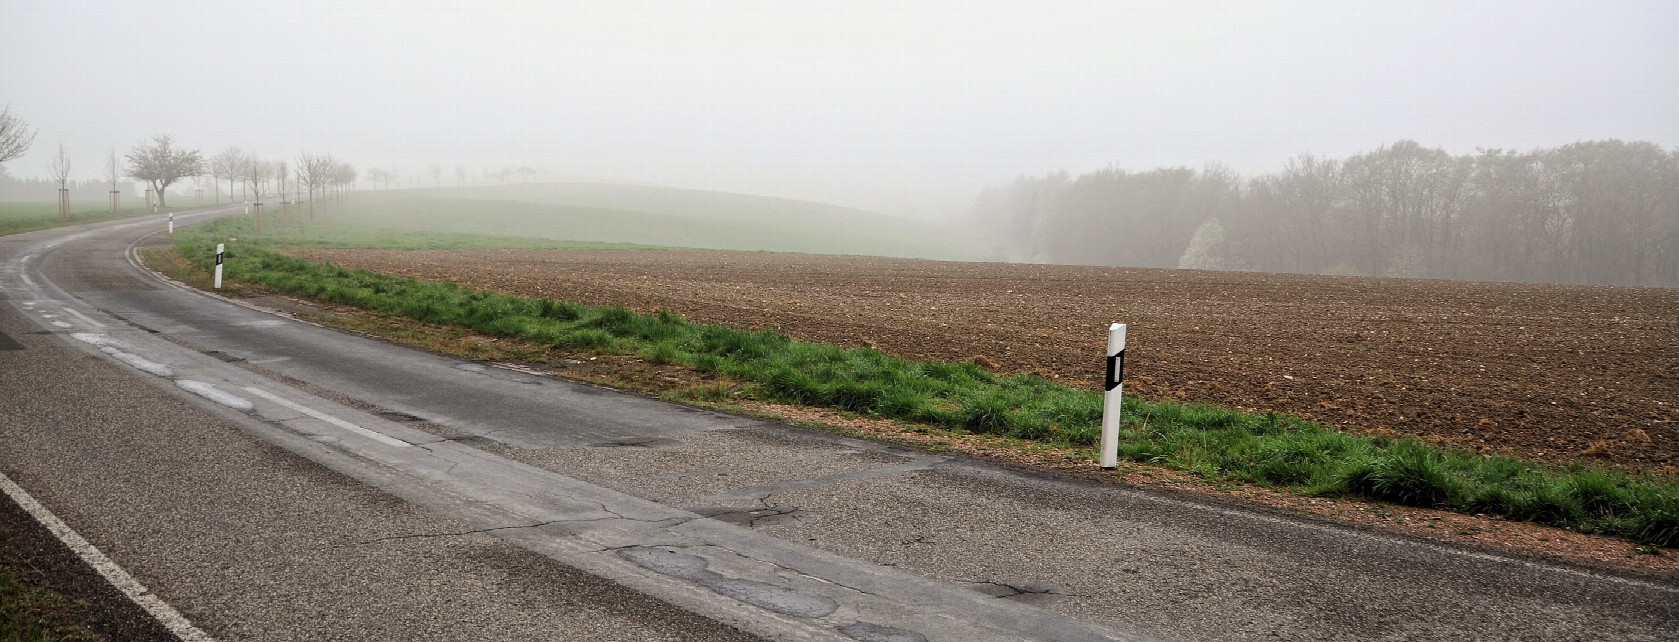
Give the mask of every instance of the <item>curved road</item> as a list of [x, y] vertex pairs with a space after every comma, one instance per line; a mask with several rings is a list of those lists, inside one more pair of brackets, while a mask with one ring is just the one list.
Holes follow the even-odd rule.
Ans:
[[241, 304], [174, 287], [131, 265], [131, 247], [162, 228], [152, 218], [0, 238], [0, 468], [200, 629], [219, 639], [591, 639], [1088, 640], [1156, 637], [1206, 639], [1665, 639], [1679, 617], [1679, 590], [1672, 586], [1316, 524], [872, 444], [684, 407], [344, 335]]

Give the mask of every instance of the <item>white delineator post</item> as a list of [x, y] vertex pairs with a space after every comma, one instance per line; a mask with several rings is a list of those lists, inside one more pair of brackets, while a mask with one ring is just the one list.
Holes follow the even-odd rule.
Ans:
[[1120, 426], [1123, 390], [1123, 379], [1124, 359], [1127, 325], [1115, 323], [1110, 325], [1106, 368], [1104, 406], [1100, 444], [1100, 468], [1110, 470], [1117, 468], [1118, 433]]
[[213, 289], [220, 289], [222, 284], [223, 268], [225, 244], [217, 244], [216, 249], [214, 272], [214, 280]]

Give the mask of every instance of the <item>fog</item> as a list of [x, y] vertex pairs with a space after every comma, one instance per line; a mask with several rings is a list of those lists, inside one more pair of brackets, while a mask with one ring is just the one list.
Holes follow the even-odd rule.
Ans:
[[430, 164], [465, 168], [475, 178], [509, 165], [539, 167], [547, 180], [636, 182], [807, 199], [891, 213], [938, 217], [967, 213], [983, 188], [1007, 184], [1019, 176], [1219, 163], [1244, 176], [1276, 171], [1300, 153], [1346, 158], [1404, 139], [1459, 155], [1490, 147], [1525, 151], [1599, 139], [1648, 141], [1668, 150], [1679, 144], [1679, 3], [1654, 2], [1097, 2], [591, 3], [306, 1], [284, 3], [23, 1], [0, 1], [0, 102], [40, 132], [30, 153], [3, 166], [13, 177], [42, 177], [59, 144], [76, 164], [72, 179], [96, 179], [112, 147], [120, 153], [158, 133], [211, 155], [233, 144], [268, 159], [289, 160], [306, 151], [398, 172], [397, 186], [430, 184]]

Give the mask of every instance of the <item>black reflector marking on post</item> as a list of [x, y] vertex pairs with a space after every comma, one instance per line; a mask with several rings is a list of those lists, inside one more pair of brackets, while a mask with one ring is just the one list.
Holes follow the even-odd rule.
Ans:
[[1117, 354], [1108, 357], [1107, 364], [1105, 391], [1110, 391], [1119, 386], [1123, 381], [1123, 374], [1125, 354], [1125, 350], [1121, 349]]

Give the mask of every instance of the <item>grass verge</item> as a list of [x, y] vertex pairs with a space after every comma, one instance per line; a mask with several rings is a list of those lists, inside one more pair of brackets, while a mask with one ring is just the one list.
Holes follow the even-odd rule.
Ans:
[[31, 581], [21, 564], [8, 563], [6, 551], [0, 550], [0, 641], [8, 642], [63, 641], [77, 641], [102, 639], [97, 634], [82, 626], [63, 624], [66, 612], [75, 606], [70, 600]]
[[[1102, 396], [1029, 375], [997, 376], [973, 364], [903, 360], [876, 351], [797, 342], [775, 332], [747, 332], [719, 326], [690, 324], [667, 311], [645, 316], [620, 307], [591, 307], [548, 299], [531, 299], [301, 261], [270, 252], [266, 241], [235, 243], [227, 253], [226, 279], [431, 324], [450, 326], [557, 348], [636, 356], [656, 364], [670, 364], [743, 382], [736, 393], [767, 402], [819, 406], [950, 429], [1005, 436], [1059, 446], [1090, 448], [1098, 438]], [[1241, 412], [1202, 404], [1155, 403], [1132, 398], [1125, 401], [1120, 457], [1220, 480], [1240, 481], [1307, 495], [1337, 495], [1527, 521], [1670, 547], [1679, 545], [1679, 482], [1583, 464], [1555, 469], [1517, 459], [1432, 447], [1413, 439], [1345, 434], [1286, 415]], [[216, 240], [249, 236], [248, 221], [228, 219], [183, 232], [176, 249], [196, 270], [208, 270]]]
[[[4, 236], [57, 227], [146, 215], [152, 213], [149, 207], [127, 207], [114, 213], [110, 211], [108, 203], [72, 202], [70, 218], [66, 219], [58, 217], [57, 202], [22, 201], [18, 202], [0, 202], [0, 236]], [[178, 211], [185, 208], [164, 208], [160, 212]]]

